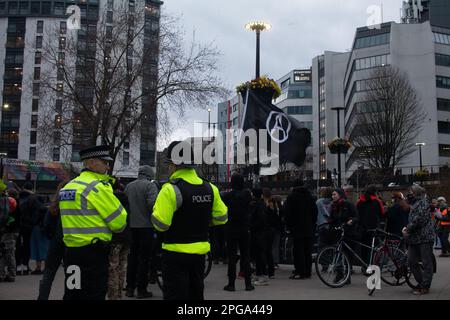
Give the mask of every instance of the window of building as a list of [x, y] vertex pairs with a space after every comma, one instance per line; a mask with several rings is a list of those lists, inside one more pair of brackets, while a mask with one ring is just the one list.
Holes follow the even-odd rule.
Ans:
[[0, 2], [0, 15], [2, 15], [6, 14], [6, 2]]
[[16, 2], [8, 2], [8, 13], [11, 14], [17, 14], [18, 12], [18, 3]]
[[30, 144], [36, 144], [37, 138], [37, 132], [35, 131], [31, 131], [30, 134]]
[[30, 147], [29, 152], [29, 160], [36, 160], [36, 147]]
[[35, 54], [35, 64], [41, 64], [42, 55], [41, 51], [36, 51]]
[[355, 60], [355, 70], [360, 70], [372, 68], [387, 65], [391, 64], [390, 63], [390, 55], [378, 55], [380, 56], [376, 56], [359, 59]]
[[129, 166], [129, 162], [130, 154], [129, 152], [125, 152], [124, 150], [123, 155], [123, 160], [122, 164], [125, 166]]
[[43, 33], [43, 31], [44, 21], [40, 20], [38, 20], [37, 23], [36, 33]]
[[450, 89], [450, 77], [438, 76], [436, 78], [436, 85], [439, 89], [440, 88]]
[[60, 148], [54, 148], [53, 151], [53, 161], [60, 161]]
[[434, 39], [436, 43], [444, 44], [446, 45], [450, 45], [450, 36], [449, 34], [445, 34], [434, 32]]
[[40, 74], [41, 68], [39, 67], [35, 67], [34, 70], [34, 80], [40, 80]]
[[439, 156], [442, 157], [450, 157], [450, 145], [442, 144], [440, 144], [439, 147]]
[[62, 113], [62, 101], [61, 99], [57, 99], [55, 105], [55, 111], [58, 113]]
[[37, 36], [36, 39], [36, 48], [38, 49], [42, 48], [42, 44], [43, 38], [42, 36]]
[[63, 81], [64, 79], [64, 68], [60, 68], [62, 67], [58, 68], [57, 73], [57, 81]]
[[20, 2], [19, 5], [19, 12], [22, 16], [23, 15], [29, 14], [29, 3], [27, 2]]
[[47, 15], [51, 14], [51, 2], [45, 2], [47, 1], [43, 2], [42, 3], [42, 13], [43, 15]]
[[444, 66], [446, 67], [450, 67], [450, 55], [436, 54], [436, 65]]
[[33, 15], [40, 15], [41, 11], [40, 2], [38, 1], [34, 1], [32, 2], [31, 3], [31, 8], [30, 13]]
[[59, 15], [60, 16], [65, 14], [64, 11], [64, 3], [62, 2], [55, 2], [54, 5], [54, 13], [55, 15]]
[[112, 0], [107, 0], [107, 9], [113, 9], [114, 1]]
[[59, 50], [64, 50], [66, 46], [66, 37], [60, 37], [59, 40]]
[[238, 110], [238, 104], [237, 103], [233, 105], [232, 109], [233, 111], [231, 112], [237, 112]]
[[300, 114], [312, 114], [312, 106], [288, 106], [287, 109], [287, 113], [291, 115]]
[[31, 128], [35, 129], [36, 127], [37, 129], [38, 119], [38, 115], [32, 115], [31, 118]]
[[5, 59], [5, 63], [8, 64], [16, 65], [17, 64], [22, 65], [23, 63], [23, 54], [19, 53], [7, 53]]
[[66, 34], [67, 30], [67, 25], [66, 21], [61, 21], [60, 24], [60, 34]]
[[358, 49], [368, 47], [377, 46], [381, 45], [388, 44], [390, 40], [390, 33], [382, 33], [384, 34], [373, 35], [375, 36], [364, 37], [356, 39], [354, 47], [354, 49]]
[[40, 88], [40, 84], [38, 83], [33, 83], [33, 87], [32, 92], [33, 90], [33, 96], [39, 96]]
[[55, 118], [55, 123], [54, 121], [55, 127], [56, 128], [61, 128], [61, 125], [62, 119], [61, 115], [56, 115]]
[[294, 89], [288, 91], [288, 99], [297, 99], [312, 98], [312, 90], [310, 89]]
[[449, 134], [450, 134], [450, 122], [438, 121], [438, 133]]
[[282, 82], [281, 81], [280, 87], [282, 90], [288, 87], [290, 80], [291, 79], [288, 79], [286, 80]]
[[9, 48], [23, 48], [24, 46], [24, 38], [20, 36], [8, 36], [7, 38], [6, 47]]
[[130, 142], [128, 141], [124, 141], [124, 149], [129, 149], [130, 146]]
[[446, 99], [438, 98], [437, 101], [437, 109], [441, 111], [449, 111], [450, 113], [450, 99]]
[[37, 99], [33, 99], [32, 102], [32, 112], [38, 112], [39, 100]]
[[54, 131], [53, 140], [55, 146], [56, 144], [56, 146], [60, 145], [61, 141], [61, 133], [58, 131]]
[[107, 11], [107, 15], [106, 20], [107, 23], [113, 23], [113, 11]]
[[63, 52], [59, 52], [58, 55], [58, 63], [59, 65], [63, 65], [65, 61], [65, 53]]

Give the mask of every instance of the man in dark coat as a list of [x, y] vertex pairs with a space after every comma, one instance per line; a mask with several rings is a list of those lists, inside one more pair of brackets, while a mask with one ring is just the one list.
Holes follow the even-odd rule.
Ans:
[[236, 268], [237, 258], [237, 250], [239, 246], [240, 258], [242, 263], [245, 279], [245, 288], [247, 291], [254, 290], [254, 287], [251, 283], [250, 258], [249, 254], [250, 244], [250, 204], [252, 197], [250, 190], [244, 188], [244, 179], [242, 175], [235, 173], [231, 178], [231, 183], [232, 191], [223, 194], [222, 199], [228, 208], [228, 222], [225, 226], [225, 232], [227, 244], [228, 258], [228, 284], [223, 289], [227, 291], [235, 291]]
[[291, 194], [287, 198], [285, 211], [286, 213], [287, 227], [293, 236], [293, 249], [294, 265], [295, 269], [291, 279], [306, 279], [311, 277], [313, 239], [317, 218], [318, 210], [314, 199], [308, 190], [303, 187], [302, 181], [297, 180]]

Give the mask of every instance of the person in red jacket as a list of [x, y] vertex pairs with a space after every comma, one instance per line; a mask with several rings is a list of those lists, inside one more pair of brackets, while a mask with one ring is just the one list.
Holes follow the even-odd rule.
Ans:
[[[380, 199], [376, 196], [376, 187], [370, 184], [366, 189], [363, 195], [361, 196], [356, 205], [359, 216], [359, 229], [361, 237], [361, 242], [368, 246], [371, 246], [373, 235], [373, 233], [368, 231], [378, 228], [381, 220], [385, 214], [384, 206]], [[368, 265], [370, 261], [370, 249], [362, 246], [361, 251], [361, 256]]]

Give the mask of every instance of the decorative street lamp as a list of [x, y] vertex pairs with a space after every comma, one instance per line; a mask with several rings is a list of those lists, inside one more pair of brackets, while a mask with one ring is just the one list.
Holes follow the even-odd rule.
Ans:
[[245, 29], [252, 31], [256, 31], [256, 74], [255, 78], [258, 78], [260, 75], [260, 33], [265, 30], [269, 30], [271, 29], [271, 25], [267, 23], [259, 21], [255, 22], [253, 22], [245, 24]]

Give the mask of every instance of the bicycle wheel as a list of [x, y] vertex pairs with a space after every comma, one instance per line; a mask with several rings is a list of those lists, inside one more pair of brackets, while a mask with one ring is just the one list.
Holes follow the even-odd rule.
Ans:
[[407, 256], [404, 252], [397, 248], [393, 247], [384, 247], [375, 253], [374, 260], [374, 264], [380, 268], [381, 276], [381, 280], [385, 283], [392, 286], [399, 286], [404, 284], [406, 280], [407, 268]]
[[322, 249], [318, 254], [315, 262], [315, 266], [316, 272], [320, 280], [325, 284], [330, 287], [334, 288], [338, 288], [344, 286], [348, 281], [350, 276], [351, 268], [349, 260], [346, 254], [341, 251], [337, 251], [337, 248], [333, 246], [329, 246]]
[[205, 267], [204, 278], [206, 278], [209, 274], [211, 270], [212, 266], [212, 255], [210, 250], [206, 255], [205, 260]]

